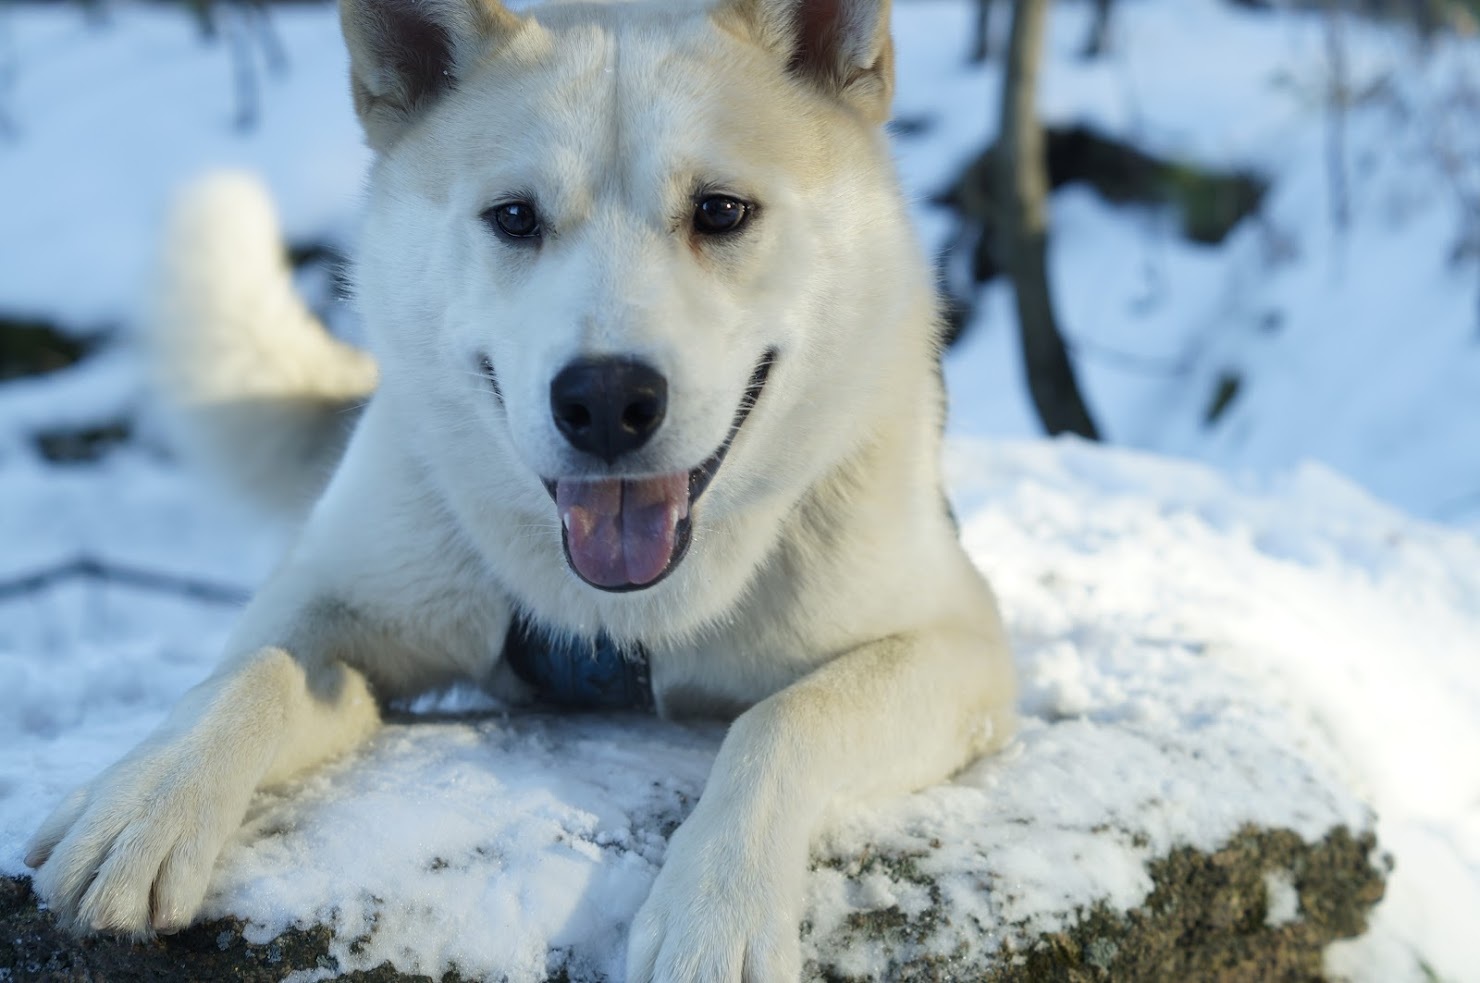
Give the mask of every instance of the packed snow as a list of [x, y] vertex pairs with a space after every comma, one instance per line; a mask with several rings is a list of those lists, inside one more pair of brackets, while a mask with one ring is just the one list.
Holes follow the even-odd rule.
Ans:
[[[1055, 196], [1053, 277], [1089, 397], [1114, 442], [1204, 459], [1217, 468], [1068, 442], [1030, 442], [1037, 430], [1020, 376], [1009, 292], [998, 284], [983, 290], [977, 322], [946, 365], [953, 398], [950, 483], [967, 545], [1000, 592], [1024, 683], [1022, 734], [1007, 751], [939, 787], [842, 816], [821, 840], [809, 890], [808, 957], [853, 974], [877, 970], [883, 953], [838, 941], [848, 911], [925, 905], [916, 883], [850, 864], [865, 850], [915, 856], [962, 916], [992, 929], [956, 940], [990, 953], [1016, 933], [1051, 929], [1096, 899], [1131, 908], [1149, 889], [1145, 862], [1180, 844], [1215, 848], [1246, 821], [1291, 828], [1313, 839], [1337, 824], [1374, 828], [1397, 862], [1369, 935], [1331, 949], [1330, 971], [1366, 980], [1479, 979], [1466, 945], [1480, 912], [1480, 544], [1463, 527], [1480, 530], [1480, 258], [1467, 239], [1475, 108], [1466, 100], [1480, 47], [1448, 39], [1427, 51], [1395, 31], [1348, 22], [1349, 89], [1363, 94], [1345, 113], [1351, 220], [1334, 224], [1328, 164], [1326, 26], [1317, 15], [1251, 13], [1211, 0], [1121, 0], [1107, 59], [1080, 60], [1087, 8], [1055, 6], [1043, 112], [1207, 164], [1253, 166], [1274, 183], [1265, 211], [1216, 247], [1191, 247], [1157, 211], [1115, 208], [1079, 188]], [[93, 465], [52, 467], [35, 456], [28, 437], [40, 426], [81, 425], [137, 412], [144, 399], [131, 339], [163, 207], [175, 186], [215, 165], [248, 166], [266, 176], [295, 242], [345, 240], [366, 163], [346, 91], [344, 53], [331, 7], [284, 5], [270, 15], [288, 69], [269, 71], [257, 27], [233, 27], [259, 70], [259, 125], [238, 132], [228, 45], [203, 46], [190, 18], [158, 7], [108, 6], [101, 26], [70, 6], [1, 5], [0, 120], [0, 313], [42, 316], [75, 331], [114, 330], [117, 343], [64, 373], [0, 384], [0, 874], [20, 873], [23, 841], [55, 802], [142, 737], [213, 663], [234, 607], [78, 578], [8, 597], [5, 582], [85, 556], [245, 593], [268, 573], [288, 532], [233, 506], [161, 453], [145, 413], [138, 439]], [[448, 967], [533, 980], [560, 964], [577, 976], [617, 972], [624, 929], [661, 862], [665, 837], [696, 799], [723, 729], [642, 719], [508, 713], [464, 692], [404, 710], [364, 751], [259, 799], [215, 871], [208, 911], [247, 917], [257, 938], [315, 920], [335, 926], [340, 966]], [[994, 131], [998, 70], [965, 65], [971, 7], [960, 0], [904, 0], [896, 9], [900, 83], [899, 163], [932, 249], [952, 235], [951, 216], [929, 203]], [[1244, 391], [1214, 427], [1201, 422], [1216, 377], [1242, 372]], [[1269, 918], [1296, 917], [1274, 871]]]
[[[1208, 469], [1077, 444], [958, 442], [948, 457], [966, 544], [1002, 593], [1024, 682], [1022, 733], [1007, 751], [935, 789], [851, 812], [826, 833], [809, 890], [809, 956], [848, 973], [868, 973], [886, 954], [834, 938], [849, 911], [923, 904], [918, 884], [880, 871], [848, 877], [848, 860], [871, 852], [912, 857], [952, 901], [955, 925], [989, 925], [990, 932], [940, 937], [938, 945], [978, 952], [1058, 927], [1093, 900], [1134, 908], [1151, 888], [1144, 863], [1181, 844], [1215, 849], [1245, 823], [1293, 829], [1314, 841], [1336, 825], [1375, 829], [1399, 860], [1372, 935], [1345, 965], [1382, 968], [1373, 980], [1415, 977], [1418, 955], [1448, 979], [1468, 978], [1467, 928], [1480, 910], [1480, 778], [1472, 764], [1480, 744], [1480, 685], [1472, 661], [1480, 630], [1480, 547], [1468, 535], [1406, 520], [1326, 470], [1313, 467], [1271, 487], [1237, 490]], [[447, 966], [535, 981], [560, 964], [579, 978], [617, 971], [624, 929], [661, 862], [665, 836], [697, 798], [723, 730], [630, 717], [562, 717], [502, 711], [464, 693], [398, 717], [362, 752], [260, 798], [219, 862], [207, 911], [246, 917], [263, 940], [295, 922], [333, 925], [342, 968], [380, 964], [434, 974]], [[0, 673], [0, 870], [19, 871], [21, 843], [52, 803], [146, 733], [180, 692], [205, 672], [231, 614], [104, 587], [80, 587], [7, 612]], [[179, 475], [111, 508], [112, 526], [135, 530], [106, 544], [110, 555], [223, 578], [222, 556], [252, 556], [258, 523], [202, 506], [198, 488]], [[19, 513], [58, 504], [85, 513], [104, 504], [59, 480], [15, 487]], [[80, 547], [93, 530], [34, 534]], [[119, 484], [144, 480], [115, 464]]]

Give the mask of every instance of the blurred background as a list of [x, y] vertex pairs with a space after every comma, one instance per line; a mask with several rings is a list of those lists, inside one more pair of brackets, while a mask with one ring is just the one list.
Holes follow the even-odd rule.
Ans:
[[[938, 264], [953, 340], [946, 358], [953, 435], [1025, 438], [1056, 433], [1211, 463], [1241, 482], [1277, 482], [1315, 462], [1423, 521], [1480, 530], [1480, 43], [1475, 37], [1476, 0], [898, 0], [895, 13], [899, 82], [893, 138], [922, 238]], [[24, 645], [146, 618], [150, 603], [231, 606], [260, 578], [281, 546], [281, 530], [235, 512], [174, 463], [152, 413], [136, 350], [163, 213], [179, 185], [217, 167], [247, 168], [264, 176], [278, 200], [302, 289], [337, 332], [356, 334], [342, 274], [368, 161], [347, 95], [345, 56], [332, 3], [258, 0], [26, 0], [0, 4], [0, 613], [0, 640]], [[72, 618], [73, 604], [100, 605], [97, 583], [133, 588], [123, 610]]]
[[[1473, 764], [1477, 731], [1475, 550], [1480, 508], [1480, 0], [895, 0], [898, 90], [892, 138], [919, 231], [938, 268], [953, 341], [945, 359], [952, 436], [1032, 441], [1046, 434], [1204, 462], [1263, 497], [1241, 506], [1187, 468], [1158, 468], [1142, 454], [1093, 455], [1074, 445], [989, 452], [968, 476], [1005, 503], [985, 514], [980, 551], [1009, 604], [1031, 715], [1082, 714], [1054, 674], [1130, 644], [1116, 604], [1145, 607], [1142, 633], [1202, 656], [1203, 639], [1254, 638], [1242, 651], [1347, 749], [1401, 856], [1389, 917], [1455, 980], [1474, 970], [1466, 933], [1480, 907], [1480, 832]], [[261, 174], [277, 198], [301, 290], [338, 333], [357, 334], [343, 275], [369, 160], [349, 101], [346, 57], [331, 2], [0, 0], [0, 750], [0, 873], [20, 872], [20, 844], [47, 805], [135, 741], [214, 663], [237, 607], [282, 552], [289, 530], [233, 503], [175, 460], [152, 408], [138, 352], [163, 214], [180, 185], [216, 167]], [[1164, 703], [1152, 639], [1114, 672], [1085, 668], [1085, 679], [1137, 680]], [[1143, 533], [1154, 526], [1129, 508], [1188, 536], [1192, 555]], [[1078, 614], [1034, 627], [1055, 589]], [[1102, 636], [1065, 629], [1098, 618], [1092, 598], [1108, 598]], [[1134, 503], [1104, 521], [1099, 509], [1123, 487]], [[1261, 565], [1238, 561], [1246, 540]]]
[[[1480, 43], [1474, 36], [1476, 0], [1023, 0], [899, 0], [894, 11], [899, 73], [893, 141], [921, 235], [938, 265], [952, 332], [946, 363], [953, 435], [1025, 438], [1058, 433], [1212, 463], [1241, 482], [1276, 482], [1317, 462], [1421, 520], [1480, 530]], [[121, 623], [194, 625], [201, 609], [232, 606], [261, 577], [282, 545], [282, 530], [236, 512], [174, 463], [151, 410], [136, 350], [163, 213], [179, 185], [217, 167], [247, 168], [265, 177], [278, 201], [302, 289], [337, 332], [356, 333], [342, 275], [368, 160], [347, 94], [346, 59], [332, 3], [258, 0], [11, 0], [0, 5], [0, 642], [52, 650], [72, 637], [118, 637]], [[183, 604], [181, 616], [161, 619], [152, 604]]]
[[[1332, 0], [1284, 3], [1225, 0], [900, 0], [896, 10], [899, 92], [894, 130], [900, 167], [948, 297], [954, 343], [947, 362], [956, 434], [1020, 437], [1065, 431], [1119, 445], [1206, 460], [1236, 475], [1271, 476], [1318, 460], [1418, 518], [1480, 528], [1480, 48], [1472, 37], [1476, 0]], [[354, 334], [339, 275], [367, 162], [347, 96], [345, 59], [332, 4], [254, 0], [122, 3], [111, 0], [28, 1], [0, 5], [0, 487], [12, 490], [38, 467], [95, 475], [163, 459], [133, 356], [162, 212], [178, 184], [214, 167], [246, 167], [265, 175], [278, 199], [305, 289], [338, 330]]]

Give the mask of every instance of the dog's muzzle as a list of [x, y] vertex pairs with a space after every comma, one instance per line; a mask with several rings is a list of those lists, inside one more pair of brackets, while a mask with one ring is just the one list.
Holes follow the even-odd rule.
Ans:
[[563, 479], [544, 482], [561, 517], [563, 546], [568, 565], [583, 582], [607, 592], [628, 592], [649, 588], [661, 581], [683, 560], [692, 540], [692, 508], [712, 482], [740, 430], [760, 398], [778, 354], [771, 349], [759, 361], [751, 377], [724, 442], [706, 461], [690, 471], [644, 478]]

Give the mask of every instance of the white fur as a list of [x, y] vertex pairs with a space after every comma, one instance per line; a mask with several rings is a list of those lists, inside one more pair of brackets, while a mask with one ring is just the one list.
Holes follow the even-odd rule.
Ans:
[[281, 236], [266, 189], [251, 175], [222, 171], [183, 192], [169, 220], [151, 324], [157, 388], [169, 398], [178, 444], [250, 497], [275, 509], [303, 510], [322, 489], [361, 405], [376, 388], [375, 360], [328, 335], [294, 290]]
[[[942, 405], [933, 291], [876, 123], [889, 83], [858, 68], [794, 77], [772, 1], [759, 14], [740, 0], [715, 14], [656, 6], [571, 6], [489, 21], [477, 65], [451, 64], [459, 84], [428, 105], [361, 104], [380, 148], [357, 265], [358, 295], [381, 382], [290, 557], [245, 613], [222, 670], [196, 690], [149, 741], [57, 809], [28, 852], [42, 897], [81, 927], [143, 934], [190, 921], [217, 853], [256, 788], [354, 746], [375, 728], [374, 702], [465, 679], [506, 686], [497, 650], [516, 607], [557, 628], [643, 643], [660, 712], [736, 716], [696, 811], [672, 838], [663, 870], [631, 929], [630, 981], [794, 980], [801, 970], [797, 930], [809, 837], [833, 804], [935, 783], [1007, 737], [1013, 723], [1011, 665], [993, 596], [960, 547], [944, 504], [937, 462]], [[261, 489], [281, 481], [291, 502], [315, 482], [282, 470], [288, 445], [312, 470], [341, 453], [332, 431], [298, 431], [254, 449], [240, 442], [284, 420], [277, 403], [345, 406], [370, 388], [370, 364], [326, 336], [289, 293], [265, 200], [235, 177], [188, 198], [177, 228], [169, 301], [173, 383], [185, 406], [233, 405], [228, 426], [204, 416], [235, 476]], [[603, 594], [573, 576], [562, 555], [558, 518], [541, 479], [594, 472], [560, 437], [549, 418], [549, 381], [570, 358], [596, 353], [643, 357], [670, 379], [668, 420], [622, 473], [641, 475], [693, 468], [720, 444], [757, 359], [774, 347], [781, 359], [710, 490], [696, 506], [691, 553], [665, 581], [638, 593]], [[754, 227], [721, 247], [689, 238], [686, 207], [695, 184], [720, 183], [763, 204]], [[477, 216], [507, 194], [535, 195], [553, 230], [535, 251], [499, 241]], [[345, 0], [356, 72], [374, 74], [382, 19], [355, 20], [387, 0]], [[848, 7], [847, 33], [879, 29], [888, 9], [859, 0]], [[848, 36], [845, 53], [887, 53], [887, 42]], [[477, 365], [486, 356], [496, 368], [502, 400]]]

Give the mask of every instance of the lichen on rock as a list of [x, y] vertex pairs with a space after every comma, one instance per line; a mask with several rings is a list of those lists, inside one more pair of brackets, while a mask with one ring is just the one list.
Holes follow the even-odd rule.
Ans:
[[[1287, 830], [1261, 830], [1250, 827], [1214, 853], [1183, 847], [1149, 865], [1153, 891], [1140, 907], [1124, 913], [1100, 903], [1078, 913], [1076, 921], [1064, 930], [1036, 935], [1008, 925], [997, 953], [987, 954], [951, 937], [983, 927], [959, 925], [939, 886], [911, 858], [880, 855], [857, 857], [847, 875], [862, 891], [874, 875], [917, 887], [927, 903], [922, 907], [899, 903], [850, 913], [827, 943], [832, 952], [875, 946], [890, 954], [878, 973], [857, 977], [815, 960], [806, 967], [807, 979], [826, 983], [854, 983], [971, 980], [983, 983], [1098, 983], [1111, 980], [1183, 980], [1262, 981], [1322, 979], [1322, 955], [1328, 943], [1360, 933], [1385, 884], [1372, 835], [1338, 828], [1314, 844]], [[240, 922], [218, 919], [165, 939], [142, 943], [104, 939], [82, 940], [63, 931], [37, 906], [25, 879], [0, 879], [0, 980], [60, 983], [95, 980], [180, 983], [208, 979], [274, 983], [296, 970], [361, 983], [464, 983], [455, 968], [437, 977], [399, 972], [391, 963], [342, 973], [332, 952], [332, 933], [324, 926], [289, 930], [266, 942], [248, 942]], [[1268, 889], [1272, 873], [1293, 887], [1298, 905], [1295, 917], [1270, 919], [1270, 909], [1283, 903]], [[564, 967], [556, 967], [549, 980], [575, 980]], [[943, 951], [937, 936], [949, 936]]]
[[[1245, 980], [1322, 979], [1325, 946], [1364, 931], [1368, 914], [1383, 894], [1384, 874], [1373, 835], [1338, 827], [1314, 844], [1289, 831], [1247, 828], [1212, 853], [1185, 846], [1149, 864], [1153, 890], [1142, 906], [1121, 912], [1101, 902], [1079, 912], [1066, 929], [1034, 935], [1023, 926], [1006, 926], [997, 953], [969, 956], [969, 945], [950, 936], [979, 931], [981, 926], [960, 926], [938, 887], [910, 858], [873, 858], [864, 867], [888, 867], [895, 877], [918, 884], [932, 899], [930, 907], [907, 915], [898, 905], [848, 917], [846, 930], [857, 934], [855, 940], [833, 937], [830, 948], [845, 952], [872, 945], [889, 952], [887, 964], [864, 976], [850, 975], [829, 964], [811, 963], [809, 974], [827, 983], [862, 983], [873, 980], [902, 981], [971, 980], [983, 983], [1075, 983], [1114, 980]], [[1271, 873], [1288, 877], [1299, 905], [1294, 918], [1270, 920], [1269, 911], [1282, 900], [1271, 897], [1268, 884]], [[933, 938], [945, 933], [944, 946]]]

